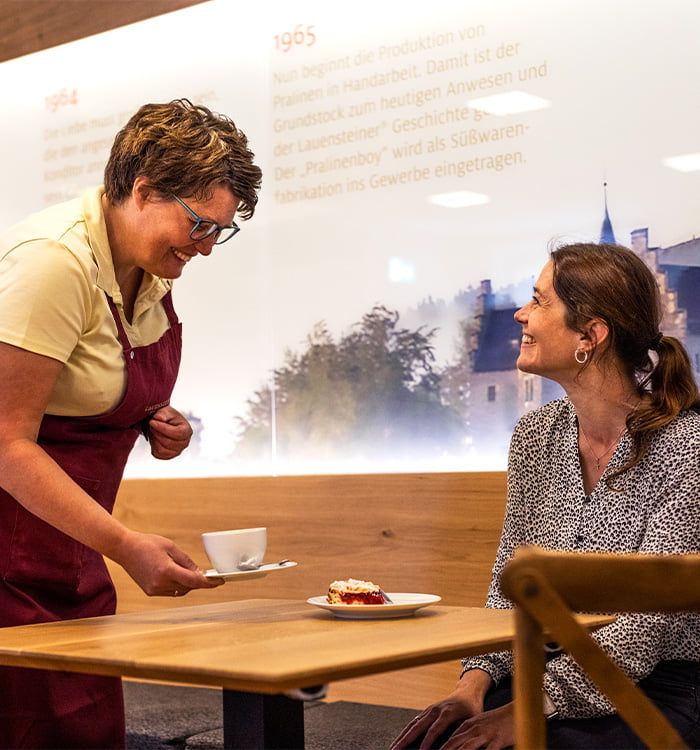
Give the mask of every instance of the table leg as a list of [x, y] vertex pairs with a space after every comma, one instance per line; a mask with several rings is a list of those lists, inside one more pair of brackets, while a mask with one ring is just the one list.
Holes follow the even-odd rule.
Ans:
[[228, 750], [282, 750], [304, 750], [304, 730], [303, 701], [292, 699], [282, 695], [267, 695], [223, 689], [224, 747]]

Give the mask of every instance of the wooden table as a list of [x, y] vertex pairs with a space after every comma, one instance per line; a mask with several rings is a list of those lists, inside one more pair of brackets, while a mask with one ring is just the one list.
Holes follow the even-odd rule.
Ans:
[[[0, 664], [132, 677], [159, 681], [223, 687], [224, 701], [224, 747], [271, 748], [303, 748], [303, 704], [280, 695], [284, 690], [510, 648], [515, 631], [512, 611], [442, 606], [429, 607], [408, 618], [384, 620], [340, 620], [299, 600], [258, 599], [0, 629]], [[610, 618], [588, 616], [585, 621], [591, 625], [607, 622]]]

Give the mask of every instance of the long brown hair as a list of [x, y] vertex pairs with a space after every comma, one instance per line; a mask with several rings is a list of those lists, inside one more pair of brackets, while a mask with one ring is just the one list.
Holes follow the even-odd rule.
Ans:
[[[601, 319], [609, 328], [608, 346], [598, 355], [598, 361], [615, 354], [626, 370], [625, 374], [636, 384], [642, 401], [627, 417], [627, 429], [633, 441], [633, 452], [629, 461], [609, 477], [608, 482], [634, 466], [642, 459], [655, 432], [667, 425], [684, 410], [700, 411], [700, 397], [689, 357], [682, 343], [676, 338], [662, 334], [660, 328], [663, 315], [658, 285], [651, 270], [638, 255], [623, 246], [602, 244], [570, 244], [551, 251], [554, 289], [567, 309], [567, 325], [573, 330], [582, 331], [584, 325], [593, 318]], [[597, 356], [594, 349], [591, 360]]]

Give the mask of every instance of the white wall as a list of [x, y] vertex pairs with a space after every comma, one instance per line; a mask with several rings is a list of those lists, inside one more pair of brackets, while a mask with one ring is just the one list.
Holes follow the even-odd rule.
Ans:
[[[699, 233], [700, 172], [681, 172], [663, 165], [667, 157], [700, 152], [697, 86], [700, 64], [697, 40], [700, 6], [690, 0], [658, 3], [623, 0], [537, 0], [327, 3], [307, 1], [245, 4], [218, 0], [1, 64], [0, 83], [4, 96], [0, 156], [4, 177], [0, 230], [26, 214], [98, 182], [113, 134], [142, 102], [187, 97], [229, 115], [248, 134], [266, 176], [257, 214], [234, 241], [189, 267], [176, 289], [176, 305], [185, 325], [184, 363], [173, 404], [202, 418], [200, 451], [165, 467], [137, 455], [130, 468], [131, 475], [264, 473], [311, 470], [489, 468], [504, 466], [505, 457], [447, 450], [444, 455], [383, 454], [373, 459], [279, 462], [270, 449], [254, 461], [235, 457], [235, 418], [244, 414], [246, 401], [282, 362], [285, 348], [300, 349], [315, 322], [322, 321], [339, 337], [378, 301], [404, 314], [426, 296], [449, 300], [459, 291], [490, 277], [496, 292], [512, 284], [525, 291], [545, 259], [550, 239], [597, 239], [603, 210], [602, 181], [608, 179], [610, 209], [618, 240], [625, 243], [632, 228], [650, 226], [651, 244], [667, 246]], [[540, 108], [503, 115], [485, 114], [477, 98], [515, 91], [527, 93]], [[458, 191], [477, 194], [480, 205], [450, 209], [430, 202], [432, 196]], [[446, 320], [436, 340], [439, 364], [453, 359], [456, 328]]]

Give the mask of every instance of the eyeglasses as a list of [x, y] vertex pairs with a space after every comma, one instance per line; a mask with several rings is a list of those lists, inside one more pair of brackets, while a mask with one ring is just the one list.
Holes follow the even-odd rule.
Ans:
[[219, 245], [224, 243], [229, 240], [240, 231], [240, 227], [233, 221], [231, 225], [223, 226], [219, 225], [211, 220], [203, 219], [182, 200], [177, 196], [173, 194], [172, 196], [188, 213], [195, 223], [194, 224], [189, 234], [190, 238], [195, 241], [201, 241], [209, 238], [213, 236], [216, 238], [214, 244]]

